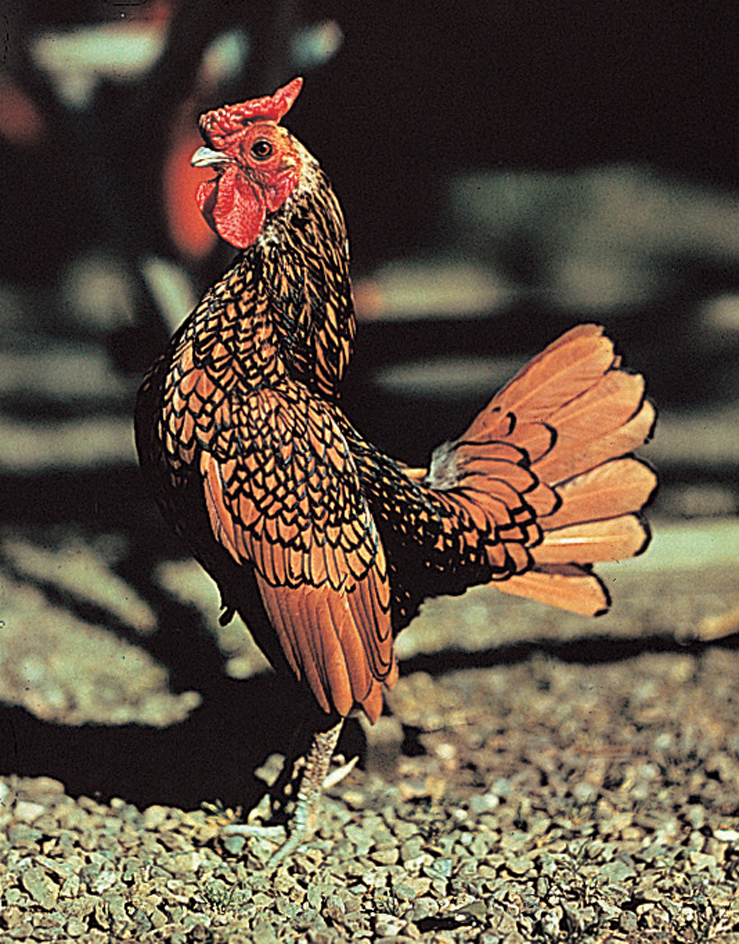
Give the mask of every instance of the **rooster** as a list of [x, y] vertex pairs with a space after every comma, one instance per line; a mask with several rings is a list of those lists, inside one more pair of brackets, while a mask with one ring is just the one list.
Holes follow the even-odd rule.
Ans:
[[141, 466], [165, 518], [220, 587], [226, 620], [238, 611], [275, 669], [298, 680], [298, 689], [309, 696], [310, 747], [284, 785], [283, 797], [292, 795], [288, 835], [274, 860], [296, 848], [315, 828], [321, 792], [345, 717], [358, 710], [374, 723], [383, 709], [383, 693], [398, 677], [393, 641], [430, 595], [458, 594], [477, 583], [591, 616], [608, 610], [607, 589], [593, 571], [592, 563], [630, 557], [645, 551], [650, 533], [641, 512], [657, 485], [654, 471], [631, 453], [650, 438], [656, 416], [640, 376], [626, 372], [602, 328], [588, 323], [571, 329], [532, 360], [485, 407], [462, 436], [434, 450], [428, 470], [410, 468], [380, 452], [355, 429], [339, 407], [341, 384], [352, 350], [355, 327], [346, 230], [339, 203], [317, 160], [280, 123], [300, 93], [302, 79], [295, 79], [272, 95], [205, 113], [199, 123], [206, 144], [193, 155], [193, 166], [212, 168], [214, 177], [200, 185], [196, 200], [214, 231], [239, 251], [225, 275], [211, 287], [145, 377], [136, 405], [136, 437]]

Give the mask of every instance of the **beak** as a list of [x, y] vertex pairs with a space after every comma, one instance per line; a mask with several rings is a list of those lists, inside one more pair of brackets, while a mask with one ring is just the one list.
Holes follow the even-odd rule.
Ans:
[[230, 158], [225, 153], [213, 150], [202, 145], [193, 155], [191, 159], [191, 166], [196, 167], [222, 167], [230, 162]]

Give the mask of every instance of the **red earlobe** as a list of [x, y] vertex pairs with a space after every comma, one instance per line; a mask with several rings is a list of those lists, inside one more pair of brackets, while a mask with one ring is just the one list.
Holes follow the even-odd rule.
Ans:
[[281, 173], [275, 183], [265, 188], [265, 196], [267, 209], [271, 212], [274, 212], [280, 208], [297, 184], [299, 179], [299, 172], [296, 168], [292, 168], [288, 171]]
[[196, 192], [196, 202], [205, 220], [212, 229], [216, 231], [213, 215], [217, 196], [217, 181], [213, 179], [204, 182], [200, 184]]

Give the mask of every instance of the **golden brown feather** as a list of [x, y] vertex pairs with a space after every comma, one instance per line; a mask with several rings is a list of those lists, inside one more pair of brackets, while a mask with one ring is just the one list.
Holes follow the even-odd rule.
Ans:
[[649, 437], [655, 419], [640, 377], [626, 373], [601, 327], [581, 324], [553, 342], [492, 399], [460, 438], [434, 451], [428, 472], [409, 469], [381, 453], [355, 430], [339, 407], [340, 387], [355, 337], [346, 233], [338, 202], [316, 160], [279, 123], [301, 89], [297, 79], [275, 95], [208, 113], [200, 124], [207, 144], [193, 160], [216, 174], [198, 193], [202, 211], [218, 232], [241, 249], [230, 269], [206, 294], [144, 380], [136, 407], [136, 435], [141, 464], [166, 518], [219, 585], [227, 614], [238, 610], [272, 662], [304, 683], [329, 720], [317, 728], [300, 797], [300, 823], [306, 822], [305, 803], [313, 805], [338, 734], [337, 722], [358, 707], [374, 722], [382, 711], [382, 689], [398, 677], [392, 639], [413, 617], [426, 596], [460, 593], [473, 584], [491, 583], [500, 590], [591, 615], [608, 609], [608, 596], [591, 565], [640, 553], [650, 537], [641, 513], [655, 486], [654, 472], [630, 454]]

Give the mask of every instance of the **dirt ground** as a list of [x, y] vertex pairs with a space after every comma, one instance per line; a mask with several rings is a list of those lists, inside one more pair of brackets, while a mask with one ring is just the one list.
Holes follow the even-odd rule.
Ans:
[[[173, 624], [154, 633], [144, 604], [114, 582], [123, 548], [59, 538], [55, 568], [28, 534], [6, 534], [4, 588], [7, 626], [14, 625], [13, 606], [35, 613], [36, 638], [6, 632], [0, 686], [7, 706], [0, 711], [3, 750], [0, 786], [0, 940], [106, 942], [374, 942], [739, 941], [739, 649], [732, 631], [739, 617], [734, 548], [739, 530], [731, 520], [656, 527], [653, 558], [606, 568], [617, 601], [610, 615], [592, 622], [502, 596], [487, 588], [430, 604], [400, 643], [402, 675], [375, 730], [352, 722], [340, 750], [361, 755], [360, 766], [329, 793], [319, 836], [275, 870], [265, 864], [275, 843], [223, 834], [222, 827], [257, 800], [295, 721], [295, 712], [240, 630], [221, 630], [220, 638], [188, 625], [197, 620], [216, 631], [217, 595], [190, 562], [173, 559], [159, 566], [159, 579], [182, 601]], [[123, 632], [111, 633], [80, 615], [72, 633], [68, 603], [78, 569], [100, 576], [86, 615], [117, 609]], [[56, 595], [32, 589], [18, 577], [35, 566], [56, 575]], [[683, 567], [685, 546], [692, 547], [697, 566]]]

